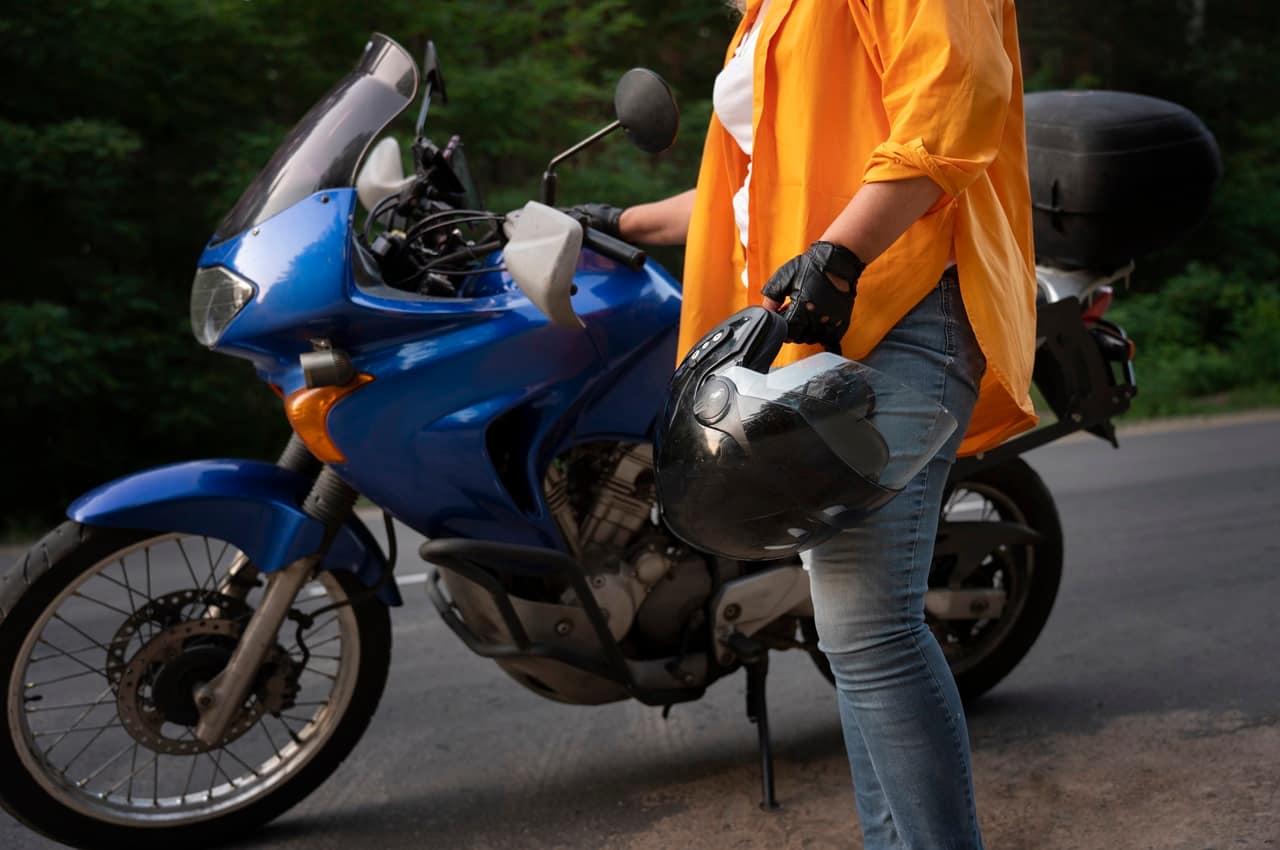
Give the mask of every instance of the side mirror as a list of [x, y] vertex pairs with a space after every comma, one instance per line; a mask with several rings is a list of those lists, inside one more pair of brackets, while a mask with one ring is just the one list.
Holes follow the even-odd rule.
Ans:
[[433, 96], [438, 94], [441, 102], [447, 105], [448, 101], [444, 80], [437, 51], [433, 41], [428, 40], [424, 53], [421, 71], [423, 83], [423, 98], [415, 126], [415, 137], [421, 137], [427, 115]]
[[664, 80], [652, 70], [635, 68], [623, 75], [615, 89], [615, 120], [591, 135], [554, 157], [543, 174], [541, 198], [543, 203], [549, 206], [555, 204], [557, 180], [556, 169], [559, 164], [620, 128], [624, 130], [638, 148], [649, 153], [659, 153], [667, 149], [675, 140], [679, 124], [679, 111], [673, 95]]
[[447, 104], [448, 100], [443, 76], [437, 51], [433, 41], [428, 40], [424, 53], [422, 72], [423, 79], [430, 85], [432, 94], [438, 93], [442, 103]]
[[360, 202], [366, 210], [371, 212], [376, 205], [390, 195], [398, 194], [412, 183], [414, 178], [405, 176], [401, 151], [398, 141], [392, 137], [386, 137], [377, 143], [369, 153], [356, 179], [357, 194]]
[[679, 122], [679, 111], [673, 95], [665, 81], [656, 73], [646, 68], [633, 68], [620, 79], [616, 87], [614, 101], [617, 119], [636, 147], [647, 153], [656, 154], [669, 148], [678, 134]]
[[529, 300], [557, 326], [580, 329], [586, 326], [573, 310], [570, 298], [573, 290], [574, 274], [582, 248], [583, 228], [576, 220], [554, 208], [530, 200], [519, 213], [509, 215], [505, 225], [508, 241], [504, 249], [504, 259], [507, 270]]

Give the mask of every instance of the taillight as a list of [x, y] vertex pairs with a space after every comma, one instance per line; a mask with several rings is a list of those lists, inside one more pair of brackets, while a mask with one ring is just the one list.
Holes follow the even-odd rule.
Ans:
[[1082, 319], [1087, 324], [1092, 324], [1103, 317], [1111, 305], [1113, 298], [1113, 287], [1103, 285], [1094, 290], [1082, 310]]

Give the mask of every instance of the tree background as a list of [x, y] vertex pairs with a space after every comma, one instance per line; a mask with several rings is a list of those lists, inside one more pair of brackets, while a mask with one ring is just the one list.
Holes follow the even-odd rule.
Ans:
[[[67, 502], [86, 487], [143, 466], [198, 456], [273, 456], [289, 433], [278, 402], [244, 363], [211, 354], [191, 340], [186, 301], [195, 260], [216, 224], [294, 121], [356, 60], [369, 31], [384, 31], [419, 55], [428, 37], [436, 40], [451, 102], [432, 106], [431, 133], [439, 141], [458, 131], [490, 208], [511, 209], [536, 193], [537, 178], [548, 157], [610, 118], [612, 85], [624, 69], [651, 66], [671, 83], [681, 104], [683, 132], [673, 151], [651, 158], [616, 140], [591, 150], [562, 172], [562, 201], [606, 200], [625, 205], [691, 187], [710, 110], [711, 85], [736, 19], [719, 0], [676, 4], [651, 0], [555, 0], [350, 3], [345, 0], [17, 0], [0, 11], [0, 77], [5, 88], [0, 130], [4, 273], [0, 277], [0, 414], [10, 451], [0, 497], [0, 532], [19, 536], [57, 518]], [[1269, 5], [1255, 0], [1021, 0], [1019, 14], [1027, 88], [1120, 88], [1170, 99], [1196, 111], [1218, 137], [1226, 170], [1210, 218], [1191, 238], [1140, 261], [1133, 288], [1112, 313], [1139, 339], [1140, 412], [1153, 413], [1280, 400], [1280, 57], [1280, 33]], [[404, 139], [412, 129], [409, 115], [392, 128]]]

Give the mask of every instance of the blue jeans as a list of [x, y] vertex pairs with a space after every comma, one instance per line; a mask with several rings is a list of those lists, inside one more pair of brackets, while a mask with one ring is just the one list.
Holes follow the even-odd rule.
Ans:
[[955, 683], [941, 649], [924, 620], [924, 599], [945, 482], [973, 408], [985, 363], [966, 317], [954, 271], [949, 269], [938, 285], [894, 327], [863, 363], [897, 378], [947, 408], [960, 425], [935, 458], [895, 498], [858, 525], [807, 553], [820, 644], [835, 675], [841, 720], [855, 787], [856, 804], [866, 850], [979, 850], [983, 847], [976, 816], [966, 722]]

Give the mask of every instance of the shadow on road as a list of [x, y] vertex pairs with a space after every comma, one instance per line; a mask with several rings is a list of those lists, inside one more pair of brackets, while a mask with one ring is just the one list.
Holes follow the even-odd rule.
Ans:
[[[420, 837], [427, 846], [471, 847], [498, 846], [600, 846], [575, 840], [571, 836], [617, 836], [643, 832], [657, 816], [667, 817], [686, 810], [695, 802], [674, 789], [702, 786], [726, 787], [753, 807], [761, 794], [757, 751], [750, 745], [735, 749], [693, 747], [681, 761], [631, 759], [603, 767], [598, 760], [581, 760], [570, 771], [559, 771], [555, 781], [535, 787], [498, 785], [464, 786], [423, 794], [351, 804], [319, 814], [287, 816], [237, 847], [278, 847], [295, 841], [310, 846], [339, 847], [350, 841], [365, 846], [420, 846], [412, 840]], [[776, 754], [779, 797], [784, 806], [796, 802], [802, 776], [818, 761], [833, 760], [842, 766], [845, 756], [838, 718], [833, 717], [829, 724], [787, 733]], [[547, 844], [546, 820], [556, 821], [556, 839]]]

